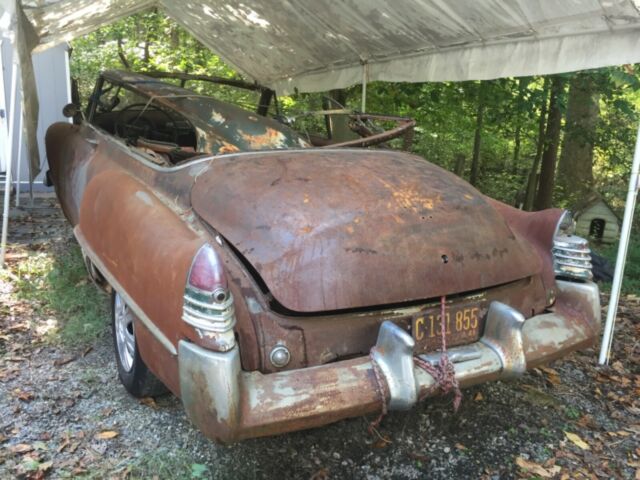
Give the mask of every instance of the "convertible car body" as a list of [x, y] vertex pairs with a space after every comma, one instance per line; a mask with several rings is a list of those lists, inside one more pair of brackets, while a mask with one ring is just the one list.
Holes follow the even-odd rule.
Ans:
[[591, 344], [599, 331], [600, 313], [598, 288], [591, 280], [589, 249], [585, 241], [571, 234], [571, 219], [561, 210], [526, 213], [485, 197], [460, 178], [414, 155], [388, 149], [338, 148], [300, 134], [268, 116], [264, 89], [256, 112], [248, 111], [146, 76], [107, 71], [99, 79], [83, 119], [75, 124], [61, 123], [49, 127], [46, 140], [51, 180], [84, 254], [93, 280], [113, 291], [115, 349], [120, 378], [133, 395], [149, 394], [156, 379], [181, 399], [189, 417], [210, 439], [225, 442], [319, 426], [345, 418], [390, 409], [408, 409], [425, 396], [437, 394], [437, 379], [419, 364], [437, 365], [445, 345], [460, 387], [511, 376]]

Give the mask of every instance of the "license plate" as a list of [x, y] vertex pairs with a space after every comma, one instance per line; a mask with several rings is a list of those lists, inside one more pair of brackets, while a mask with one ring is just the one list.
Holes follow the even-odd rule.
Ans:
[[[484, 324], [486, 310], [479, 302], [468, 303], [463, 303], [446, 305], [444, 322], [447, 347], [473, 342], [478, 340]], [[441, 327], [442, 323], [441, 308], [439, 305], [423, 311], [414, 316], [412, 322], [412, 335], [416, 343], [415, 350], [418, 353], [433, 351], [441, 349]]]

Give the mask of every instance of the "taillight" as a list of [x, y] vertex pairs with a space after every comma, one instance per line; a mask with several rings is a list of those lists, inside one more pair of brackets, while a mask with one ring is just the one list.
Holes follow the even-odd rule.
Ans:
[[583, 280], [592, 280], [592, 273], [591, 254], [587, 240], [581, 237], [574, 235], [575, 229], [575, 224], [570, 212], [565, 211], [559, 221], [554, 235], [552, 252], [554, 261], [554, 269], [556, 277]]
[[235, 344], [233, 329], [236, 321], [232, 296], [229, 290], [223, 265], [219, 256], [209, 244], [204, 244], [198, 251], [195, 256], [188, 275], [185, 289], [182, 320], [194, 327], [200, 336], [213, 339], [217, 348], [222, 351], [230, 350]]

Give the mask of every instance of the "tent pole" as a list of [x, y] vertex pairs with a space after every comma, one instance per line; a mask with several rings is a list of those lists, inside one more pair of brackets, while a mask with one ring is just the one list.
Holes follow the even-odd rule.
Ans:
[[23, 113], [21, 110], [19, 117], [18, 135], [18, 139], [16, 161], [16, 189], [15, 206], [18, 207], [20, 206], [21, 180], [21, 159], [22, 153], [23, 131]]
[[7, 238], [8, 230], [8, 223], [10, 196], [13, 147], [13, 138], [15, 114], [15, 108], [17, 88], [17, 76], [18, 64], [14, 61], [12, 65], [9, 122], [9, 129], [7, 151], [8, 149], [5, 183], [5, 187], [3, 209], [3, 214], [2, 231], [0, 243], [0, 268], [4, 268], [5, 264]]
[[365, 62], [363, 62], [362, 79], [362, 91], [361, 108], [361, 112], [364, 113], [366, 112], [366, 100], [367, 92], [368, 70], [368, 64]]
[[610, 355], [619, 299], [630, 235], [635, 206], [640, 185], [640, 125], [638, 130], [630, 179], [620, 239], [617, 256], [616, 264], [604, 331], [599, 358], [599, 364], [602, 365], [608, 364]]

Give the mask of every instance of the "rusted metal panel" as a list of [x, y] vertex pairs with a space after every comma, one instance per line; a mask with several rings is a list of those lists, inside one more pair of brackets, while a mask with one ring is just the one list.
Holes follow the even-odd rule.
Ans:
[[66, 217], [72, 225], [78, 224], [79, 212], [85, 185], [88, 179], [88, 165], [95, 153], [97, 143], [92, 136], [83, 135], [84, 129], [82, 127], [65, 123], [55, 123], [47, 130], [46, 137], [47, 150], [50, 176], [56, 188], [56, 193]]
[[406, 302], [487, 288], [540, 273], [542, 266], [540, 256], [531, 254], [531, 246], [518, 235], [511, 232], [504, 219], [481, 194], [454, 175], [419, 158], [401, 152], [345, 150], [327, 151], [310, 150], [298, 152], [274, 152], [240, 158], [221, 158], [198, 176], [191, 198], [194, 211], [234, 245], [257, 270], [273, 295], [286, 309], [299, 312], [318, 312]]

